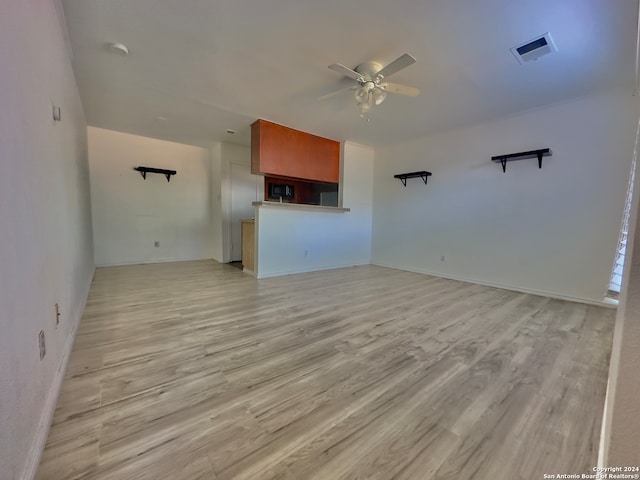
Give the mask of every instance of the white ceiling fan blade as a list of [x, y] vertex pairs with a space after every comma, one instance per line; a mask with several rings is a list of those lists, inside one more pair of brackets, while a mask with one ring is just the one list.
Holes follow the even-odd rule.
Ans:
[[352, 85], [354, 86], [344, 88], [324, 95], [319, 97], [317, 100], [320, 101], [327, 99], [340, 94], [346, 91], [352, 91], [358, 88], [358, 86], [356, 85]]
[[420, 90], [418, 88], [404, 85], [395, 83], [386, 82], [382, 85], [385, 85], [384, 89], [385, 91], [397, 94], [409, 96], [416, 96], [420, 94]]
[[341, 64], [331, 64], [328, 68], [350, 78], [356, 80], [360, 80], [363, 76], [354, 70], [347, 67]]
[[387, 77], [408, 66], [416, 62], [416, 59], [412, 56], [408, 54], [405, 54], [400, 57], [389, 64], [376, 74]]

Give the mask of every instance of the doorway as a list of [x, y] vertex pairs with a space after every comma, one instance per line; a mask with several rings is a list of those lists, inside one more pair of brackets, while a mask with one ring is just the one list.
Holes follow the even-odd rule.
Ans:
[[230, 217], [231, 227], [231, 261], [240, 261], [242, 249], [241, 238], [241, 227], [240, 220], [254, 217], [254, 207], [251, 203], [258, 200], [258, 182], [259, 176], [251, 174], [250, 164], [230, 163], [231, 179], [231, 213]]

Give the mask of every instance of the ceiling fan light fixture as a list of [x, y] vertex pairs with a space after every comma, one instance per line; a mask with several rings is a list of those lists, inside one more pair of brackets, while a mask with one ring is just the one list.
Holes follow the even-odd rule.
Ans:
[[373, 105], [373, 97], [368, 92], [367, 94], [367, 99], [359, 104], [361, 112], [361, 116], [363, 116], [370, 111]]
[[362, 86], [355, 91], [355, 98], [358, 105], [360, 105], [364, 103], [366, 103], [369, 93], [365, 86]]
[[386, 90], [385, 92], [382, 88], [377, 88], [375, 89], [374, 89], [371, 95], [375, 104], [376, 105], [380, 105], [386, 98], [387, 94]]
[[376, 89], [376, 84], [372, 81], [367, 81], [359, 87], [356, 91], [355, 95], [357, 103], [359, 104], [363, 102], [367, 101], [372, 92]]

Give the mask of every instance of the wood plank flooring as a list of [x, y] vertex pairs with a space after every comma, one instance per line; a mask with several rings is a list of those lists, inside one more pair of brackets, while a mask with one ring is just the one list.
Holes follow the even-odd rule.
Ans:
[[544, 473], [587, 473], [595, 466], [615, 311], [369, 265], [257, 281], [232, 266], [203, 261], [104, 268], [97, 270], [77, 336], [37, 480], [358, 479], [459, 479], [526, 480], [542, 478]]

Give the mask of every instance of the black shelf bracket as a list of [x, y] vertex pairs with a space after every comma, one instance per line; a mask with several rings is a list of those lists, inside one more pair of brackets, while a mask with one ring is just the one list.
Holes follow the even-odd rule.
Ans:
[[155, 173], [164, 175], [169, 183], [170, 177], [178, 172], [174, 170], [160, 169], [151, 167], [137, 166], [139, 167], [134, 167], [134, 171], [135, 170], [141, 173], [142, 177], [146, 180], [146, 173]]
[[542, 166], [542, 158], [552, 155], [551, 151], [548, 147], [544, 149], [541, 149], [517, 153], [502, 155], [494, 156], [490, 159], [494, 162], [498, 162], [502, 165], [503, 173], [506, 173], [506, 166], [507, 162], [517, 160], [532, 158], [537, 158], [540, 170]]
[[397, 178], [401, 180], [402, 184], [406, 187], [406, 183], [408, 178], [422, 178], [426, 186], [428, 178], [433, 173], [426, 171], [417, 171], [419, 172], [414, 172], [399, 174], [394, 175], [394, 178]]

